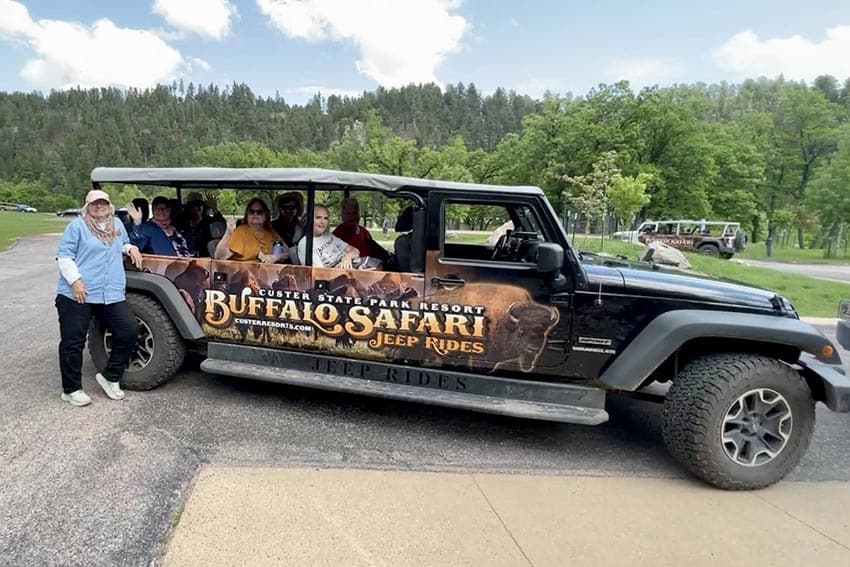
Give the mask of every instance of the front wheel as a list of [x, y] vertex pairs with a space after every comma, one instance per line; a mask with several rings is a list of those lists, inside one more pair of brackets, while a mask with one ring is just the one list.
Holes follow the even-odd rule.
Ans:
[[[150, 390], [160, 385], [172, 377], [179, 369], [185, 359], [185, 344], [168, 315], [159, 303], [144, 295], [128, 293], [126, 299], [135, 316], [138, 328], [138, 338], [128, 367], [121, 380], [122, 387], [131, 390]], [[106, 366], [111, 348], [111, 335], [98, 320], [93, 320], [89, 332], [88, 342], [90, 355], [98, 370], [102, 371]]]
[[694, 475], [719, 488], [735, 490], [758, 489], [776, 483], [796, 467], [806, 450], [814, 430], [815, 418], [814, 402], [808, 384], [794, 369], [780, 361], [764, 356], [748, 354], [716, 354], [702, 357], [687, 364], [671, 386], [664, 404], [663, 435], [669, 453]]

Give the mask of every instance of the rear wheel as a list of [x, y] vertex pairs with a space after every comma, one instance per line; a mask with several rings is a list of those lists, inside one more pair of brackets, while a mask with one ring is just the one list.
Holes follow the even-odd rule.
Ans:
[[695, 360], [688, 364], [676, 378], [668, 393], [664, 407], [663, 436], [670, 454], [694, 475], [717, 487], [736, 490], [762, 488], [777, 482], [796, 467], [809, 445], [815, 422], [814, 402], [808, 385], [794, 369], [778, 360], [763, 356], [742, 353], [709, 355]]
[[[144, 295], [128, 293], [127, 300], [136, 318], [138, 329], [138, 339], [128, 367], [121, 381], [122, 387], [131, 390], [147, 390], [152, 389], [167, 381], [178, 371], [185, 357], [185, 344], [165, 311], [159, 303]], [[106, 367], [111, 347], [111, 334], [97, 321], [93, 321], [89, 334], [89, 352], [96, 367], [101, 371]]]
[[704, 255], [714, 257], [719, 257], [720, 254], [719, 247], [713, 244], [705, 244], [698, 247], [697, 251], [700, 255]]

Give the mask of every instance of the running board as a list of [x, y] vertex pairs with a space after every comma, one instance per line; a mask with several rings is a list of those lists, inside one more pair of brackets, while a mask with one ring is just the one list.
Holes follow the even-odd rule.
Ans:
[[[399, 400], [522, 418], [588, 425], [597, 425], [608, 421], [608, 415], [604, 408], [605, 390], [578, 385], [545, 383], [420, 368], [408, 368], [381, 363], [290, 353], [270, 349], [210, 343], [210, 355], [226, 354], [231, 356], [205, 359], [200, 368], [205, 372], [323, 390], [364, 395], [386, 399]], [[291, 364], [273, 366], [266, 363], [282, 357], [290, 359]], [[258, 351], [265, 351], [264, 364], [237, 358], [257, 358]], [[298, 369], [303, 357], [311, 359], [315, 368]], [[486, 388], [486, 393], [469, 391]], [[456, 391], [461, 383], [466, 391]]]

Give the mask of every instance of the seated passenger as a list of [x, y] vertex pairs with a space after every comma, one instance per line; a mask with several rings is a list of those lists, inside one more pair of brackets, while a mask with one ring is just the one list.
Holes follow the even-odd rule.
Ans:
[[184, 233], [191, 233], [200, 256], [209, 256], [208, 244], [212, 240], [211, 225], [216, 222], [226, 223], [225, 219], [217, 210], [215, 198], [210, 197], [205, 203], [200, 193], [194, 192], [189, 194], [184, 208], [184, 221], [181, 227]]
[[[358, 250], [336, 236], [328, 232], [329, 222], [329, 214], [328, 209], [325, 205], [315, 204], [314, 209], [313, 226], [312, 265], [318, 267], [353, 269], [353, 260], [359, 256]], [[306, 236], [297, 243], [297, 255], [300, 263], [304, 264], [306, 259]]]
[[[289, 248], [284, 244], [282, 239], [270, 225], [270, 213], [268, 207], [262, 199], [255, 197], [247, 204], [241, 224], [237, 228], [232, 218], [228, 220], [227, 230], [215, 250], [214, 258], [223, 260], [258, 261], [265, 263], [276, 263], [289, 259]], [[276, 244], [280, 245], [280, 252], [273, 252]]]
[[342, 200], [341, 209], [342, 222], [334, 229], [333, 234], [358, 250], [360, 257], [375, 257], [385, 262], [390, 255], [372, 237], [369, 231], [364, 226], [360, 225], [360, 214], [359, 203], [356, 198], [347, 198]]
[[303, 200], [301, 194], [293, 191], [280, 195], [276, 200], [279, 213], [277, 218], [272, 221], [272, 228], [282, 237], [285, 244], [290, 247], [300, 240], [304, 233], [301, 221], [301, 216], [303, 213]]
[[129, 237], [132, 243], [145, 253], [169, 256], [193, 256], [197, 254], [191, 234], [183, 235], [171, 222], [171, 207], [167, 198], [159, 195], [152, 200], [152, 218], [146, 222], [142, 223], [142, 211], [130, 202], [127, 207], [128, 214], [132, 220], [133, 225]]

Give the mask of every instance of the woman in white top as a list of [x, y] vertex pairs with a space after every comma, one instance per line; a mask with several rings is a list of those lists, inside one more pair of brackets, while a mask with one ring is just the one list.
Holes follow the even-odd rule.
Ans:
[[[329, 212], [326, 206], [318, 204], [314, 206], [313, 226], [312, 265], [318, 267], [349, 269], [353, 268], [352, 261], [359, 256], [358, 250], [332, 234], [328, 232], [329, 222]], [[298, 258], [301, 264], [306, 263], [306, 244], [307, 238], [303, 236], [297, 245]]]

